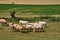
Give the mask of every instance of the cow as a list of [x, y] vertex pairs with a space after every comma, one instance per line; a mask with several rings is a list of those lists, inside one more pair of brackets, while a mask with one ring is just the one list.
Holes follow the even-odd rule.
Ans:
[[24, 29], [24, 30], [31, 31], [33, 30], [33, 25], [29, 24], [24, 24], [26, 25], [22, 25]]
[[[34, 30], [39, 30], [38, 29], [41, 31], [45, 31], [45, 28], [47, 28], [47, 23], [43, 21], [38, 21], [40, 22], [36, 22], [34, 25]], [[34, 31], [34, 32], [35, 32], [36, 31]]]
[[20, 20], [19, 23], [20, 24], [27, 24], [29, 22], [27, 21]]
[[5, 24], [7, 24], [7, 21], [4, 19], [0, 19], [0, 25]]
[[33, 32], [35, 32], [37, 30], [41, 31], [45, 31], [45, 28], [49, 27], [48, 26], [46, 22], [44, 21], [41, 21], [33, 23], [28, 23], [34, 26], [31, 27], [33, 28]]
[[8, 25], [12, 30], [13, 31], [21, 31], [22, 29], [22, 25], [11, 23], [8, 24]]

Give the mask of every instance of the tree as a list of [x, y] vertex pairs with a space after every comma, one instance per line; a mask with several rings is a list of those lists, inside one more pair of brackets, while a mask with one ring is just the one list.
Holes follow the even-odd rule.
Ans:
[[8, 11], [10, 12], [10, 16], [14, 19], [15, 19], [15, 15], [16, 11], [15, 9]]
[[11, 7], [14, 9], [9, 10], [10, 14], [10, 16], [14, 19], [15, 19], [15, 15], [16, 11], [14, 7], [14, 3], [13, 1]]

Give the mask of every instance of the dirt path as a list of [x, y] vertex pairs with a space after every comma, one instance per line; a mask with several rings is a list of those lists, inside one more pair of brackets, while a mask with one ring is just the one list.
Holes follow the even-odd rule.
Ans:
[[60, 4], [60, 0], [0, 0], [0, 4], [11, 4], [13, 1], [17, 4]]

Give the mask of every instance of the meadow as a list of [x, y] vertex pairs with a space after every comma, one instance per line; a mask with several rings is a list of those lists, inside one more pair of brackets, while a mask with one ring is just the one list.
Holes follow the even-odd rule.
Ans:
[[21, 13], [19, 12], [26, 13], [38, 14], [41, 15], [39, 14], [44, 15], [49, 15], [56, 14], [54, 15], [58, 14], [59, 16], [60, 10], [60, 5], [29, 5], [17, 4], [12, 5], [14, 4], [0, 4], [0, 12], [4, 12], [3, 13], [10, 11], [8, 10], [11, 10], [15, 8], [17, 12]]
[[[0, 27], [0, 40], [60, 40], [60, 5], [27, 5], [17, 4], [11, 5], [13, 4], [0, 4], [0, 18], [5, 18], [8, 22], [13, 20], [10, 19], [12, 18], [11, 17], [9, 11], [9, 10], [16, 9], [16, 14], [14, 15], [18, 18], [15, 20], [14, 19], [13, 22], [18, 22], [18, 20], [17, 19], [21, 20], [19, 19], [21, 19], [29, 21], [40, 21], [41, 19], [45, 20], [50, 20], [48, 21], [47, 21], [48, 27], [46, 30], [46, 32], [34, 32], [36, 33], [32, 32], [25, 33], [17, 32], [13, 32], [9, 31], [12, 30], [8, 28], [10, 27], [2, 25]], [[52, 21], [51, 22], [51, 20], [52, 20]]]
[[47, 27], [46, 32], [31, 32], [25, 33], [17, 32], [13, 32], [9, 31], [12, 30], [8, 28], [10, 27], [5, 26], [0, 26], [0, 40], [60, 40], [60, 22], [48, 22], [48, 29]]
[[11, 4], [0, 4], [0, 18], [6, 17], [4, 18], [10, 18], [11, 17], [9, 11], [15, 9], [16, 11], [16, 12], [15, 16], [18, 17], [19, 17], [19, 19], [27, 20], [32, 21], [36, 20], [34, 21], [46, 20], [46, 19], [50, 21], [50, 20], [53, 21], [60, 21], [60, 5], [30, 5], [18, 4], [13, 4], [15, 5]]

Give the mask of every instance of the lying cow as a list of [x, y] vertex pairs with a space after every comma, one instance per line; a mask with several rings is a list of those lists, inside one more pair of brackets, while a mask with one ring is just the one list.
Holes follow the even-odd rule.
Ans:
[[19, 23], [20, 24], [27, 24], [29, 22], [27, 21], [20, 20]]
[[7, 24], [7, 21], [4, 19], [0, 19], [0, 25], [3, 24]]

